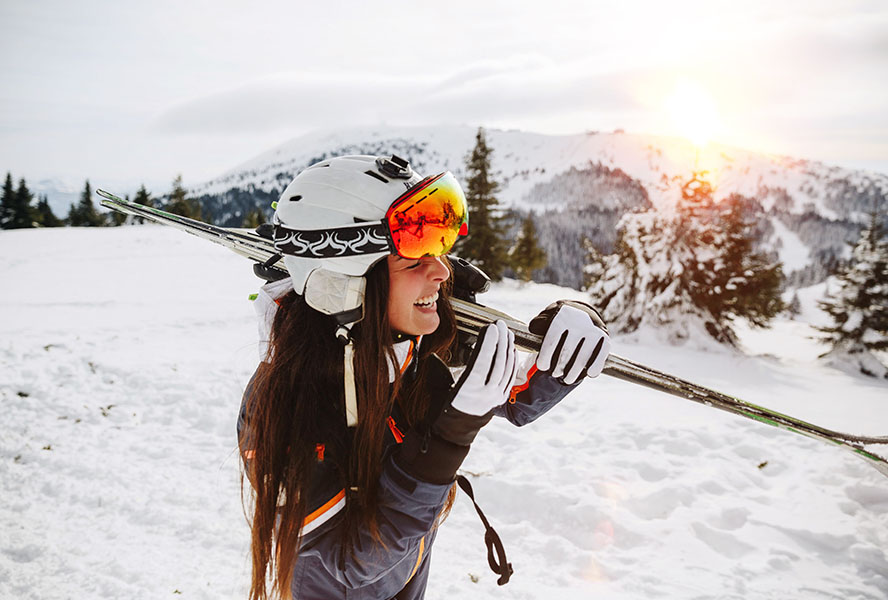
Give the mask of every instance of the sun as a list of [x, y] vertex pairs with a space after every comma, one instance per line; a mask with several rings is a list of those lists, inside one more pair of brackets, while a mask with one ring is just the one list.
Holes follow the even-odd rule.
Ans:
[[689, 80], [679, 80], [665, 101], [666, 110], [670, 115], [677, 133], [688, 139], [698, 148], [702, 148], [711, 140], [713, 135], [720, 129], [720, 121], [715, 102], [709, 92], [701, 85], [695, 81]]

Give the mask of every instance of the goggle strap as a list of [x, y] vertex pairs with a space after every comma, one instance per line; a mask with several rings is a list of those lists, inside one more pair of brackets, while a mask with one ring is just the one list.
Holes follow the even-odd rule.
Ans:
[[279, 224], [275, 224], [274, 237], [274, 247], [285, 255], [309, 258], [324, 258], [343, 257], [395, 252], [394, 245], [390, 238], [387, 225], [379, 221], [315, 230], [301, 230], [291, 229]]

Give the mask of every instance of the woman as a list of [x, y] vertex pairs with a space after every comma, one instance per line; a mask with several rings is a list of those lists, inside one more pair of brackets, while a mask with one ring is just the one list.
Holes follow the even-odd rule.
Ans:
[[450, 172], [423, 179], [398, 157], [347, 156], [323, 161], [301, 172], [282, 194], [275, 213], [275, 243], [291, 277], [263, 287], [263, 321], [270, 321], [267, 351], [245, 394], [237, 429], [247, 475], [252, 486], [252, 600], [275, 596], [299, 598], [419, 599], [424, 596], [436, 526], [453, 501], [454, 478], [476, 434], [496, 413], [522, 426], [559, 402], [586, 375], [600, 374], [610, 344], [599, 318], [583, 306], [553, 304], [534, 321], [538, 331], [545, 334], [542, 349], [529, 373], [519, 373], [514, 337], [501, 321], [484, 329], [458, 382], [454, 383], [449, 368], [456, 345], [456, 320], [447, 298], [453, 281], [446, 255], [459, 235], [467, 234], [467, 211], [463, 192]]

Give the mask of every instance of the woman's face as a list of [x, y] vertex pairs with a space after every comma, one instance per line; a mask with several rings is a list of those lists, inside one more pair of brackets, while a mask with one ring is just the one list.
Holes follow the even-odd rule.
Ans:
[[449, 277], [449, 270], [440, 257], [427, 257], [420, 259], [406, 259], [393, 255], [387, 257], [389, 273], [388, 318], [390, 327], [396, 332], [412, 335], [423, 335], [432, 333], [437, 329], [440, 320], [436, 310], [439, 286]]

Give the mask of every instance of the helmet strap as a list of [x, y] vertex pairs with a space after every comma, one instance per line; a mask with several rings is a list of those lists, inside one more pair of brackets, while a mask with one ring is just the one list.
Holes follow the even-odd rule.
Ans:
[[358, 413], [354, 359], [354, 344], [351, 334], [351, 326], [363, 319], [363, 303], [367, 280], [362, 276], [352, 276], [320, 268], [311, 272], [306, 281], [304, 295], [307, 305], [322, 313], [333, 316], [338, 324], [334, 335], [343, 346], [344, 394], [346, 423], [348, 427], [355, 427], [358, 422]]
[[345, 325], [340, 325], [336, 333], [337, 339], [341, 340], [345, 339], [343, 364], [344, 370], [344, 400], [346, 423], [348, 427], [355, 427], [358, 423], [358, 412], [354, 368], [354, 343], [350, 335], [350, 331]]
[[363, 305], [366, 286], [366, 279], [362, 276], [347, 275], [319, 267], [311, 272], [305, 282], [304, 296], [307, 304], [312, 308], [324, 314], [335, 316], [338, 322], [348, 324], [360, 321], [363, 317]]

